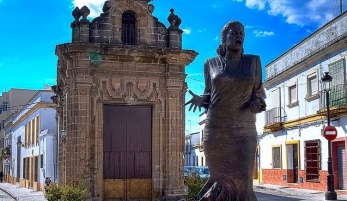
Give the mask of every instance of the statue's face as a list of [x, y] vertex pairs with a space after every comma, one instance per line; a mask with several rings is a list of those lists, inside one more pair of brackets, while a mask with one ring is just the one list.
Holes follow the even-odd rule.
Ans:
[[228, 31], [226, 35], [225, 44], [229, 50], [232, 50], [237, 51], [242, 49], [243, 47], [244, 36], [245, 36], [243, 27], [241, 25], [237, 24], [232, 24], [229, 31]]

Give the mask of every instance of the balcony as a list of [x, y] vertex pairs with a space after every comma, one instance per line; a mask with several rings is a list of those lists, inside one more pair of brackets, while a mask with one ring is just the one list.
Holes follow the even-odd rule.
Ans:
[[[347, 113], [347, 84], [342, 84], [331, 87], [330, 94], [330, 113], [331, 117], [337, 117], [339, 116]], [[327, 114], [326, 113], [326, 96], [325, 91], [321, 91], [320, 100], [320, 108], [318, 112], [316, 113], [323, 115]]]
[[203, 143], [199, 143], [201, 142], [194, 144], [192, 145], [192, 149], [199, 149], [200, 152], [204, 151], [203, 150]]
[[140, 31], [139, 29], [127, 28], [121, 28], [120, 30], [122, 35], [121, 36], [122, 44], [127, 45], [138, 45], [140, 41]]
[[277, 131], [282, 129], [283, 127], [283, 123], [285, 119], [284, 112], [284, 110], [280, 107], [275, 107], [275, 108], [268, 110], [265, 113], [265, 124], [264, 129], [268, 129], [272, 131]]
[[9, 145], [5, 148], [0, 150], [3, 150], [1, 152], [1, 156], [5, 158], [11, 157], [11, 146]]

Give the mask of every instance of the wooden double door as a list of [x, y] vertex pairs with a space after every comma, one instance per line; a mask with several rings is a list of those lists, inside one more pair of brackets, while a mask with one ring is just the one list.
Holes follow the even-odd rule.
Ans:
[[134, 106], [112, 105], [104, 105], [103, 111], [103, 200], [111, 201], [132, 200], [152, 200], [152, 113], [152, 106]]

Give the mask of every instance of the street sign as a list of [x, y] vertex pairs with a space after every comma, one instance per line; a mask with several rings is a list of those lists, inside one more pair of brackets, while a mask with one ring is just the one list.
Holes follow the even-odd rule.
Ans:
[[334, 140], [337, 136], [337, 131], [335, 127], [330, 125], [329, 125], [324, 129], [323, 136], [329, 141]]

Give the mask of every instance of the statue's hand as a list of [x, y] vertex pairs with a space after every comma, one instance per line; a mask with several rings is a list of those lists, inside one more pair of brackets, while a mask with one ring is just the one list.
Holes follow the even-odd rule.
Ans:
[[194, 94], [191, 90], [187, 91], [192, 95], [192, 99], [186, 103], [185, 103], [184, 107], [185, 106], [190, 104], [189, 111], [194, 107], [193, 112], [195, 112], [197, 108], [199, 108], [199, 112], [201, 111], [201, 107], [203, 107], [203, 98], [201, 96]]
[[259, 113], [266, 110], [266, 105], [264, 101], [260, 98], [255, 98], [255, 100], [253, 100], [250, 104], [250, 108], [251, 112], [255, 114], [258, 113]]

